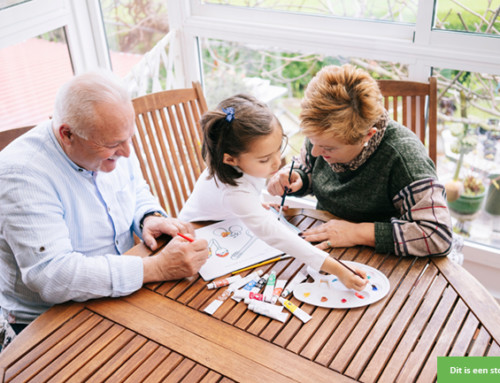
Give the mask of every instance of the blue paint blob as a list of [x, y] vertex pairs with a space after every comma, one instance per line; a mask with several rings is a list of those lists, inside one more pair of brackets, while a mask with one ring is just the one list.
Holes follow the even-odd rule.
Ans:
[[332, 283], [338, 281], [337, 277], [336, 279], [335, 277], [332, 281]]
[[377, 286], [372, 284], [372, 290], [377, 291], [378, 290]]

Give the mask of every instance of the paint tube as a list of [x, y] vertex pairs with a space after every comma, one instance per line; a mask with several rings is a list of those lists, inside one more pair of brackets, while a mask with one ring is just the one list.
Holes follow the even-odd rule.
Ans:
[[253, 280], [257, 280], [262, 273], [262, 271], [255, 271], [243, 278], [237, 280], [229, 285], [229, 287], [222, 293], [203, 310], [207, 313], [213, 315], [218, 308], [222, 305], [224, 301], [228, 299], [231, 294], [241, 287]]
[[249, 304], [248, 308], [258, 314], [264, 315], [280, 321], [285, 322], [289, 316], [289, 314], [282, 311], [283, 307], [260, 301], [254, 300]]
[[276, 282], [275, 287], [272, 294], [271, 299], [271, 303], [275, 304], [282, 293], [283, 291], [283, 289], [286, 283], [286, 280], [282, 279], [278, 279]]
[[204, 312], [209, 313], [207, 314], [213, 315], [218, 308], [222, 305], [224, 301], [228, 299], [232, 292], [232, 289], [228, 288], [213, 301], [204, 309]]
[[258, 293], [259, 293], [261, 289], [265, 286], [269, 276], [270, 275], [266, 274], [260, 278], [256, 284], [251, 290], [251, 292]]
[[241, 275], [236, 275], [223, 279], [214, 281], [206, 285], [208, 289], [213, 289], [223, 287], [228, 285], [232, 283], [237, 281], [237, 280], [241, 279]]
[[290, 294], [292, 293], [295, 286], [303, 281], [307, 278], [307, 275], [302, 272], [303, 271], [299, 271], [289, 283], [286, 287], [281, 295], [284, 299], [285, 298]]
[[307, 323], [312, 317], [300, 308], [288, 300], [284, 299], [285, 298], [279, 297], [279, 302], [283, 304], [283, 306], [287, 308], [290, 312], [303, 322]]
[[238, 302], [240, 302], [240, 301], [245, 298], [239, 298], [239, 294], [236, 294], [241, 287], [243, 291], [249, 291], [253, 289], [251, 288], [254, 288], [263, 272], [262, 270], [258, 270], [251, 273], [245, 277], [241, 280], [230, 285], [236, 287], [234, 288], [235, 292], [235, 295], [233, 295], [232, 299]]
[[263, 301], [264, 301], [264, 295], [262, 294], [257, 293], [249, 292], [248, 296], [244, 298], [244, 302], [247, 304], [249, 304], [252, 300]]
[[268, 279], [263, 293], [264, 301], [269, 302], [271, 302], [271, 300], [274, 288], [276, 281], [276, 273], [273, 269], [270, 274]]

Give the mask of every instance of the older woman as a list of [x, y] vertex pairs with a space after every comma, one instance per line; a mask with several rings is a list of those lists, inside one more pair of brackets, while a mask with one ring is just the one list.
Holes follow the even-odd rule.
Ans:
[[367, 73], [350, 65], [324, 67], [308, 85], [302, 102], [301, 129], [306, 139], [289, 181], [289, 166], [284, 168], [269, 181], [268, 190], [272, 195], [282, 195], [286, 186], [295, 196], [311, 193], [317, 197], [317, 209], [327, 210], [338, 218], [304, 232], [303, 236], [306, 240], [319, 243], [321, 249], [359, 245], [375, 246], [376, 251], [398, 255], [443, 256], [450, 252], [452, 241], [451, 220], [447, 206], [444, 188], [438, 181], [434, 164], [419, 139], [407, 128], [390, 119], [381, 102], [382, 97], [376, 81]]

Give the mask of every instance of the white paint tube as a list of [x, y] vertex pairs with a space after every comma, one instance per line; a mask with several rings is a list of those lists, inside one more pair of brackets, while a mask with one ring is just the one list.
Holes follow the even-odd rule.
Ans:
[[237, 281], [237, 280], [241, 279], [241, 275], [237, 275], [226, 278], [214, 281], [206, 285], [208, 289], [213, 289], [223, 287], [228, 285], [232, 283]]
[[284, 306], [279, 306], [268, 303], [255, 300], [252, 300], [249, 305], [248, 308], [258, 314], [264, 315], [280, 321], [284, 322], [289, 318], [289, 314], [282, 311]]
[[280, 297], [279, 302], [283, 304], [283, 306], [287, 308], [291, 313], [303, 322], [306, 323], [312, 318], [310, 315], [294, 304], [288, 300], [285, 299]]
[[249, 304], [252, 300], [263, 301], [264, 301], [264, 297], [263, 294], [257, 293], [252, 292], [250, 291], [247, 297], [244, 298], [244, 302], [247, 304]]
[[248, 283], [254, 279], [257, 280], [262, 273], [263, 272], [259, 270], [252, 273], [243, 278], [237, 280], [229, 285], [229, 287], [213, 301], [203, 310], [207, 313], [213, 315], [218, 308], [222, 305], [224, 301], [228, 299], [231, 294], [238, 289]]
[[275, 304], [282, 293], [283, 291], [283, 289], [287, 281], [283, 279], [278, 279], [276, 282], [275, 287], [272, 294], [271, 299], [271, 303]]
[[245, 297], [241, 298], [238, 296], [241, 294], [236, 294], [240, 288], [245, 291], [250, 291], [255, 287], [259, 280], [263, 272], [262, 270], [258, 270], [253, 272], [245, 277], [241, 280], [231, 285], [231, 286], [235, 286], [235, 295], [233, 295], [232, 299], [238, 302], [239, 302]]
[[304, 281], [307, 277], [308, 276], [301, 271], [299, 271], [289, 283], [283, 291], [281, 295], [284, 299], [285, 298], [290, 294], [292, 293], [296, 285]]
[[276, 273], [273, 269], [270, 274], [268, 279], [263, 293], [264, 301], [269, 302], [271, 302], [271, 300], [274, 288], [276, 281]]

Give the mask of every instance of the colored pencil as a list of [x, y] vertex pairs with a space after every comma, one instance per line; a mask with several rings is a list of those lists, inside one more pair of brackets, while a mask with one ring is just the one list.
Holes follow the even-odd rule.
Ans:
[[193, 239], [188, 237], [180, 233], [178, 233], [176, 234], [183, 238], [189, 241], [189, 242], [193, 242], [195, 240]]
[[277, 257], [249, 266], [232, 272], [232, 274], [236, 274], [244, 271], [259, 267], [273, 262], [285, 259], [290, 258], [290, 255], [282, 255]]

